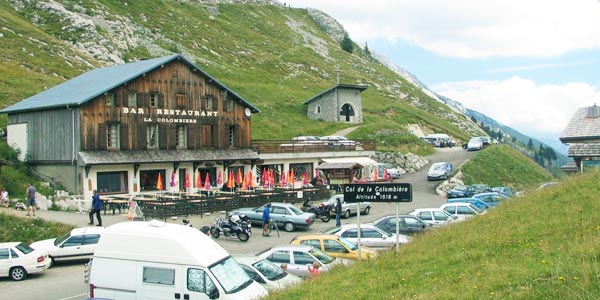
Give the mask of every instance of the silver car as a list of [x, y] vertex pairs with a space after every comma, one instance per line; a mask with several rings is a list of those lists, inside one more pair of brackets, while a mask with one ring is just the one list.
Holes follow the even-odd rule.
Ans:
[[[285, 203], [273, 202], [271, 205], [270, 218], [279, 228], [283, 228], [286, 232], [291, 232], [300, 227], [308, 229], [315, 221], [315, 214], [302, 211], [291, 203]], [[263, 210], [265, 209], [265, 205], [258, 207], [254, 207], [239, 208], [233, 211], [232, 214], [243, 215], [249, 218], [254, 225], [262, 225], [263, 221], [262, 220]]]
[[232, 255], [234, 257], [249, 276], [264, 287], [269, 291], [284, 289], [288, 287], [296, 285], [302, 282], [302, 278], [281, 269], [281, 265], [277, 265], [261, 257], [250, 255]]
[[322, 272], [329, 271], [332, 267], [340, 265], [348, 265], [352, 263], [349, 260], [330, 256], [321, 250], [312, 246], [304, 245], [287, 245], [283, 246], [276, 246], [256, 255], [266, 259], [277, 265], [287, 264], [287, 272], [303, 278], [309, 278], [311, 277], [308, 266], [313, 264], [316, 260], [322, 266], [318, 269]]

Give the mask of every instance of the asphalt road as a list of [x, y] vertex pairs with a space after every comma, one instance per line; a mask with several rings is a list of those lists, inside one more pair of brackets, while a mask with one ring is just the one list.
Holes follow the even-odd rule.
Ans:
[[[35, 299], [60, 300], [73, 299], [86, 299], [89, 287], [83, 282], [84, 270], [83, 263], [72, 263], [70, 264], [60, 264], [47, 270], [41, 274], [35, 274], [20, 282], [14, 282], [7, 278], [0, 278], [0, 291], [2, 291], [2, 299], [24, 300]], [[438, 207], [447, 200], [435, 193], [435, 188], [439, 182], [430, 182], [426, 180], [429, 164], [417, 172], [410, 174], [404, 174], [394, 182], [411, 183], [413, 192], [413, 202], [393, 203], [374, 203], [369, 215], [360, 217], [361, 223], [368, 222], [383, 216], [394, 213], [398, 207], [400, 213], [409, 212], [417, 208], [432, 207]], [[318, 220], [306, 231], [298, 231], [290, 233], [283, 231], [272, 233], [270, 237], [260, 236], [261, 228], [253, 227], [253, 235], [248, 242], [244, 243], [234, 238], [220, 238], [215, 240], [231, 254], [255, 254], [276, 245], [288, 244], [295, 235], [305, 232], [321, 232], [335, 225], [335, 220], [325, 223]], [[474, 153], [466, 151], [459, 147], [439, 149], [434, 155], [428, 157], [430, 164], [439, 161], [451, 161], [456, 169]], [[342, 219], [342, 223], [356, 223], [358, 217], [354, 216], [348, 219]], [[196, 227], [200, 227], [196, 222], [192, 218], [192, 224]]]

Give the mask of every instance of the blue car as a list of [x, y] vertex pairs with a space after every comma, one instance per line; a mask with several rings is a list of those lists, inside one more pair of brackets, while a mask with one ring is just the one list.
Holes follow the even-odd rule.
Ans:
[[472, 196], [472, 197], [480, 200], [483, 201], [489, 205], [493, 207], [498, 205], [503, 202], [509, 199], [510, 198], [502, 194], [495, 192], [487, 192], [485, 193], [479, 193]]
[[474, 198], [453, 198], [447, 200], [447, 203], [469, 203], [474, 206], [483, 210], [486, 210], [492, 207], [491, 205], [481, 200]]

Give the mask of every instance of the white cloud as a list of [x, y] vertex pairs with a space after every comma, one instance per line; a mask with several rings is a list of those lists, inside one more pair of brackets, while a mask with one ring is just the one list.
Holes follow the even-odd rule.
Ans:
[[525, 134], [536, 136], [552, 136], [558, 138], [577, 109], [581, 107], [593, 105], [597, 99], [600, 99], [600, 92], [593, 86], [583, 83], [570, 83], [563, 85], [537, 85], [534, 81], [517, 77], [513, 77], [507, 80], [497, 81], [449, 82], [430, 87], [436, 92], [459, 102], [469, 108], [480, 112], [492, 118]]
[[488, 0], [484, 1], [462, 0], [369, 0], [346, 0], [342, 2], [315, 0], [288, 0], [295, 7], [311, 7], [324, 11], [339, 21], [355, 41], [360, 42], [383, 38], [391, 41], [402, 40], [439, 55], [464, 58], [509, 57], [519, 56], [546, 57], [555, 56], [579, 49], [591, 49], [600, 48], [600, 2], [595, 0], [574, 0], [570, 1], [546, 0]]

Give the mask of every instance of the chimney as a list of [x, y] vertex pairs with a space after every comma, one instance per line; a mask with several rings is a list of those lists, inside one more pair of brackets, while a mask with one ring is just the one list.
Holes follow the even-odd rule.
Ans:
[[588, 111], [587, 116], [589, 118], [595, 118], [600, 116], [600, 111], [598, 106], [594, 103], [594, 105], [590, 107], [588, 107]]

